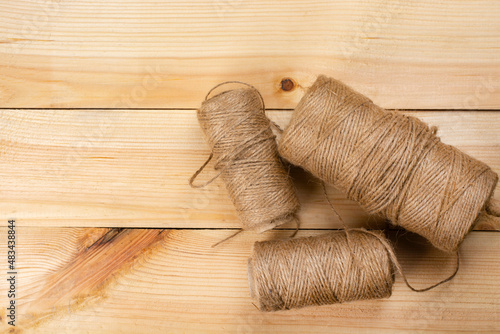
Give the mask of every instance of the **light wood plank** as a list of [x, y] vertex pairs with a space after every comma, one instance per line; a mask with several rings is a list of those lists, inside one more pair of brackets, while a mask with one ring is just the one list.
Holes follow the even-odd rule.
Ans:
[[[193, 110], [143, 110], [139, 111], [69, 110], [3, 110], [0, 119], [0, 137], [1, 143], [0, 176], [2, 183], [0, 190], [0, 219], [16, 218], [22, 226], [147, 227], [207, 228], [231, 228], [240, 227], [234, 208], [228, 197], [222, 179], [203, 189], [191, 189], [188, 184], [188, 179], [207, 157], [209, 153]], [[500, 134], [498, 130], [500, 112], [420, 112], [410, 113], [429, 123], [440, 127], [439, 133], [445, 143], [452, 144], [488, 164], [496, 171], [500, 172]], [[335, 228], [341, 226], [329, 209], [318, 181], [296, 167], [292, 172], [303, 208], [300, 215], [304, 228]], [[366, 215], [358, 206], [330, 187], [329, 193], [343, 218], [351, 226], [381, 227], [382, 222]], [[269, 111], [270, 117], [282, 126], [286, 126], [292, 111]], [[214, 175], [213, 167], [209, 165], [201, 179]], [[497, 188], [495, 198], [500, 199], [500, 192]]]
[[[275, 108], [292, 108], [317, 75], [323, 73], [345, 81], [386, 108], [453, 109], [499, 109], [500, 102], [500, 2], [493, 0], [466, 2], [456, 0], [443, 2], [427, 1], [318, 1], [290, 0], [285, 4], [278, 2], [239, 0], [140, 2], [126, 0], [100, 1], [0, 1], [0, 107], [59, 107], [125, 108], [138, 107], [163, 108], [196, 108], [209, 88], [224, 80], [243, 80], [255, 85], [261, 90], [269, 106]], [[295, 80], [297, 89], [287, 92], [280, 89], [281, 80], [288, 77]]]
[[[249, 295], [246, 264], [253, 242], [257, 240], [286, 237], [290, 232], [276, 231], [262, 235], [244, 233], [215, 248], [210, 248], [213, 243], [229, 235], [232, 231], [184, 230], [169, 230], [160, 246], [147, 253], [122, 274], [113, 274], [113, 284], [106, 285], [103, 289], [91, 290], [80, 301], [91, 301], [79, 307], [54, 308], [41, 323], [33, 328], [29, 300], [33, 301], [37, 289], [43, 289], [45, 281], [74, 261], [81, 254], [82, 242], [88, 241], [88, 229], [60, 228], [17, 228], [19, 279], [17, 288], [19, 297], [18, 329], [25, 329], [25, 333], [142, 333], [146, 328], [149, 333], [168, 333], [189, 332], [214, 333], [223, 331], [241, 333], [314, 333], [347, 332], [366, 333], [376, 331], [392, 332], [494, 332], [500, 328], [500, 293], [496, 283], [500, 273], [500, 235], [495, 232], [473, 232], [466, 239], [461, 250], [462, 263], [459, 273], [451, 282], [426, 293], [416, 293], [409, 290], [397, 274], [392, 297], [384, 300], [366, 301], [263, 314], [255, 308]], [[417, 287], [427, 286], [446, 276], [453, 268], [454, 258], [443, 254], [410, 235], [401, 235], [398, 240], [394, 235], [390, 238], [398, 241], [397, 254], [410, 281]], [[302, 236], [324, 233], [317, 231], [300, 231]], [[0, 296], [0, 305], [5, 305], [7, 298], [2, 292]], [[53, 306], [51, 299], [44, 299], [48, 310]], [[3, 241], [0, 256], [5, 259], [5, 249]], [[6, 281], [0, 280], [0, 287], [3, 292]], [[91, 272], [79, 272], [83, 278]], [[92, 272], [94, 276], [108, 273]]]

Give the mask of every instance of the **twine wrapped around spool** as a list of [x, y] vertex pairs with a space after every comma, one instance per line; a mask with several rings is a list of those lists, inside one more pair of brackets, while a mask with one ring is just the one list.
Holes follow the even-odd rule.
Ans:
[[[298, 221], [295, 214], [299, 207], [299, 203], [293, 184], [278, 155], [276, 140], [271, 128], [271, 122], [264, 113], [264, 104], [262, 98], [256, 89], [251, 86], [249, 88], [235, 89], [222, 92], [204, 101], [201, 107], [197, 112], [198, 120], [212, 151], [211, 155], [201, 168], [194, 174], [190, 181], [192, 187], [202, 187], [209, 184], [220, 175], [224, 181], [230, 197], [235, 206], [244, 229], [262, 232], [288, 222], [295, 222], [298, 226]], [[213, 157], [215, 161], [214, 169], [220, 171], [215, 177], [201, 185], [193, 183], [196, 178]]]
[[339, 81], [324, 76], [320, 76], [301, 100], [295, 110], [292, 117], [279, 142], [279, 153], [289, 162], [302, 167], [321, 179], [332, 184], [358, 203], [371, 214], [377, 214], [406, 229], [424, 236], [436, 247], [449, 252], [456, 251], [482, 210], [494, 211], [486, 206], [499, 178], [488, 166], [453, 147], [442, 143], [436, 135], [437, 128], [431, 128], [416, 118], [380, 108], [369, 99]]
[[252, 256], [248, 261], [248, 269], [250, 292], [260, 310], [265, 311], [285, 310], [313, 305], [324, 305], [359, 300], [386, 298], [390, 297], [394, 280], [394, 269], [388, 244], [382, 234], [359, 229], [352, 229], [348, 231], [338, 231], [314, 237], [258, 242], [254, 244]]

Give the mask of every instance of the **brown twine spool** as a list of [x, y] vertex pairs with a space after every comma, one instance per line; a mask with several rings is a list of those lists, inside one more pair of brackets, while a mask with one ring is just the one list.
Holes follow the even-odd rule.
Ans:
[[394, 270], [388, 251], [392, 251], [381, 234], [359, 229], [352, 229], [348, 231], [338, 231], [314, 237], [258, 242], [254, 244], [252, 257], [248, 261], [248, 272], [251, 295], [256, 301], [259, 309], [263, 311], [273, 311], [304, 307], [304, 306], [332, 304], [358, 300], [386, 298], [391, 296], [394, 279]]
[[459, 271], [459, 255], [457, 251], [455, 270], [450, 276], [428, 287], [419, 289], [413, 287], [408, 281], [390, 243], [381, 233], [359, 229], [347, 229], [326, 234], [320, 236], [261, 242], [256, 242], [253, 248], [252, 257], [248, 259], [248, 272], [250, 293], [261, 311], [274, 311], [316, 305], [322, 305], [361, 300], [387, 298], [391, 296], [395, 269], [399, 272], [405, 284], [414, 292], [425, 292], [453, 279]]
[[[223, 179], [232, 201], [235, 206], [244, 229], [262, 232], [291, 221], [299, 225], [295, 214], [299, 207], [299, 202], [293, 185], [277, 153], [277, 145], [271, 127], [271, 121], [265, 116], [263, 99], [254, 87], [247, 85], [251, 88], [236, 89], [225, 91], [205, 100], [197, 113], [200, 125], [212, 150], [212, 154], [199, 170], [190, 178], [190, 185], [195, 188], [208, 185], [220, 175]], [[215, 161], [214, 169], [220, 172], [210, 180], [202, 184], [193, 184], [196, 178], [213, 157]]]
[[279, 153], [287, 160], [306, 169], [319, 178], [332, 184], [358, 203], [371, 214], [377, 214], [388, 219], [393, 223], [425, 237], [436, 247], [449, 252], [456, 251], [467, 233], [472, 229], [473, 225], [481, 211], [493, 212], [492, 205], [486, 206], [486, 202], [491, 196], [499, 177], [488, 166], [453, 147], [442, 143], [436, 135], [436, 127], [431, 128], [416, 118], [380, 108], [367, 98], [339, 81], [320, 75], [295, 109], [292, 119], [282, 136], [279, 145]]

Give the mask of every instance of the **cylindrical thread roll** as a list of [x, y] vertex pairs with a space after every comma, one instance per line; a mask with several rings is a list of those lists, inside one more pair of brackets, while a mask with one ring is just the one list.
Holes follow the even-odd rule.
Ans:
[[200, 125], [205, 134], [215, 160], [215, 169], [219, 170], [244, 229], [260, 232], [271, 229], [284, 223], [296, 220], [295, 214], [299, 207], [299, 203], [293, 184], [278, 155], [275, 137], [271, 129], [271, 123], [264, 113], [262, 101], [256, 89], [236, 89], [223, 92], [203, 102], [197, 114]]
[[491, 196], [499, 177], [488, 166], [453, 147], [440, 142], [435, 130], [416, 118], [392, 111], [385, 110], [373, 104], [371, 100], [338, 81], [321, 75], [296, 107], [291, 122], [285, 130], [279, 144], [279, 152], [287, 160], [304, 168], [347, 194], [348, 198], [356, 201], [371, 214], [378, 214], [407, 229], [425, 237], [436, 247], [449, 252], [456, 250]]
[[361, 230], [349, 230], [347, 234], [343, 231], [332, 232], [321, 236], [262, 242], [255, 243], [252, 256], [248, 261], [248, 270], [251, 295], [255, 299], [260, 310], [265, 311], [273, 311], [290, 309], [313, 305], [321, 305], [339, 303], [358, 300], [373, 299], [390, 297], [394, 280], [394, 269], [386, 247], [378, 238], [386, 239], [380, 234]]

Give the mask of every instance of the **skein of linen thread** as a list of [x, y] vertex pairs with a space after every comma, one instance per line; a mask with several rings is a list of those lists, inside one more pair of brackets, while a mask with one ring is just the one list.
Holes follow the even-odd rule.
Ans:
[[[208, 160], [193, 176], [190, 181], [192, 187], [201, 187], [207, 185], [220, 175], [224, 181], [230, 197], [237, 211], [244, 230], [250, 230], [261, 232], [268, 230], [288, 222], [294, 222], [298, 225], [296, 213], [299, 208], [299, 203], [293, 184], [278, 155], [276, 140], [271, 128], [271, 121], [265, 116], [263, 99], [257, 90], [250, 85], [250, 88], [232, 89], [216, 95], [204, 101], [197, 113], [199, 123], [205, 135], [212, 152]], [[215, 160], [215, 170], [220, 171], [215, 177], [201, 185], [194, 184], [195, 179], [209, 162], [212, 156]]]
[[248, 270], [250, 293], [261, 311], [276, 311], [315, 305], [322, 305], [361, 300], [387, 298], [391, 296], [394, 279], [394, 269], [387, 248], [388, 243], [380, 242], [385, 240], [382, 234], [359, 229], [351, 229], [347, 231], [338, 231], [314, 237], [258, 242], [254, 244], [252, 256], [248, 261]]
[[337, 80], [320, 75], [298, 104], [289, 123], [282, 136], [278, 148], [282, 157], [294, 164], [302, 167], [321, 179], [332, 184], [358, 203], [371, 214], [377, 214], [406, 229], [425, 237], [436, 247], [448, 252], [456, 251], [466, 235], [472, 228], [478, 216], [485, 208], [487, 213], [493, 210], [487, 205], [499, 177], [488, 166], [453, 147], [442, 143], [436, 135], [437, 128], [431, 128], [416, 118], [380, 108], [366, 97]]

